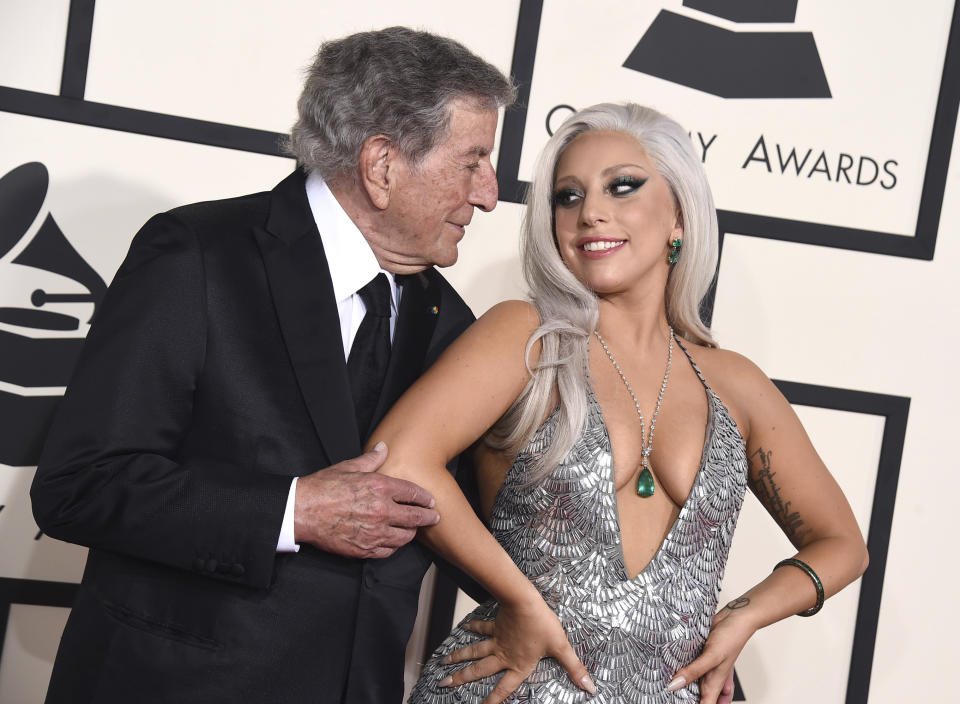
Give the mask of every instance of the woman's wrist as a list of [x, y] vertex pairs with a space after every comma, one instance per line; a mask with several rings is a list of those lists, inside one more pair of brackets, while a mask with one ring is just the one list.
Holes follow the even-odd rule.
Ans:
[[729, 602], [718, 610], [714, 620], [715, 624], [721, 621], [731, 620], [730, 625], [735, 625], [739, 629], [743, 629], [750, 636], [766, 624], [758, 607], [749, 595], [743, 595]]
[[498, 590], [496, 593], [491, 591], [492, 595], [502, 607], [517, 609], [533, 608], [543, 603], [543, 599], [541, 595], [534, 585], [528, 581], [526, 577], [522, 577], [522, 581], [519, 581], [511, 585], [506, 589]]

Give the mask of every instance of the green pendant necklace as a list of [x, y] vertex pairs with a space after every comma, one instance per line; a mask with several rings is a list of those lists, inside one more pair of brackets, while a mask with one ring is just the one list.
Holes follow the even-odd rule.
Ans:
[[665, 373], [658, 396], [653, 415], [651, 418], [649, 434], [644, 443], [644, 420], [640, 405], [630, 383], [626, 378], [604, 339], [596, 329], [594, 333], [624, 384], [634, 403], [640, 422], [640, 427], [642, 454], [641, 471], [638, 477], [636, 488], [637, 495], [643, 498], [649, 498], [655, 494], [655, 484], [653, 475], [650, 469], [649, 459], [652, 449], [655, 426], [670, 374], [675, 335], [673, 329], [669, 327], [669, 334], [668, 355]]

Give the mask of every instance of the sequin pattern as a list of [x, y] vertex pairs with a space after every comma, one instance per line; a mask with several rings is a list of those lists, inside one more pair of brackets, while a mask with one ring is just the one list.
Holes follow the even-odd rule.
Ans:
[[[598, 694], [592, 697], [575, 686], [554, 659], [544, 659], [508, 702], [620, 704], [652, 704], [700, 701], [697, 683], [669, 694], [665, 688], [675, 672], [701, 653], [717, 603], [723, 571], [746, 486], [747, 466], [744, 442], [727, 410], [690, 359], [707, 392], [709, 414], [701, 463], [688, 498], [655, 556], [637, 577], [629, 579], [623, 560], [610, 442], [599, 405], [591, 392], [589, 410], [583, 431], [563, 463], [536, 486], [523, 488], [522, 480], [530, 463], [550, 445], [555, 429], [555, 415], [546, 420], [510, 468], [492, 509], [491, 531], [557, 614], [575, 649], [597, 685]], [[452, 688], [439, 688], [436, 683], [466, 664], [442, 665], [439, 658], [482, 637], [461, 627], [468, 620], [494, 620], [498, 606], [493, 601], [480, 605], [459, 624], [428, 661], [408, 701], [412, 704], [479, 704], [490, 693], [499, 675]]]

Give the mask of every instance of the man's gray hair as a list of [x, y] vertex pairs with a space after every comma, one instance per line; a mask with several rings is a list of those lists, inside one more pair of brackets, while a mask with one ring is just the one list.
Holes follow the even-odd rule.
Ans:
[[481, 109], [494, 109], [511, 104], [515, 95], [514, 85], [502, 72], [450, 38], [402, 27], [391, 27], [385, 29], [358, 33], [322, 44], [307, 74], [303, 91], [298, 102], [298, 119], [291, 131], [289, 151], [306, 170], [318, 172], [325, 180], [331, 181], [356, 169], [362, 144], [372, 136], [384, 134], [397, 146], [401, 155], [414, 166], [447, 137], [450, 120], [449, 106], [452, 100], [464, 99]]
[[678, 335], [699, 345], [716, 346], [710, 330], [700, 317], [700, 307], [713, 279], [718, 257], [718, 223], [712, 195], [702, 164], [685, 130], [672, 119], [646, 106], [605, 103], [581, 110], [568, 118], [549, 140], [539, 156], [527, 196], [527, 206], [521, 232], [521, 258], [532, 301], [542, 321], [527, 343], [527, 354], [538, 339], [542, 344], [539, 361], [526, 388], [488, 435], [488, 444], [501, 449], [520, 447], [530, 439], [548, 412], [555, 390], [559, 395], [557, 432], [551, 445], [539, 459], [539, 466], [524, 481], [530, 485], [546, 475], [569, 453], [586, 417], [589, 391], [588, 343], [598, 321], [598, 297], [569, 270], [558, 252], [555, 236], [553, 196], [557, 165], [565, 150], [577, 136], [596, 129], [624, 133], [638, 141], [670, 188], [681, 217], [683, 245], [679, 261], [671, 267], [665, 290], [665, 317]]

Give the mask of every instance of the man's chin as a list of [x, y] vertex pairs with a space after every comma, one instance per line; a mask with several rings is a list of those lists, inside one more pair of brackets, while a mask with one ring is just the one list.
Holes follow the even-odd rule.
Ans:
[[452, 266], [458, 261], [459, 253], [457, 245], [454, 245], [433, 254], [431, 265], [440, 268], [444, 268]]
[[426, 254], [421, 257], [411, 257], [402, 262], [396, 262], [387, 268], [394, 273], [404, 275], [417, 273], [426, 269], [433, 267], [443, 268], [451, 266], [457, 262], [459, 253], [457, 247], [453, 246], [448, 250]]
[[434, 265], [439, 268], [444, 268], [449, 267], [455, 264], [458, 260], [458, 253], [454, 252], [453, 256], [435, 262]]

